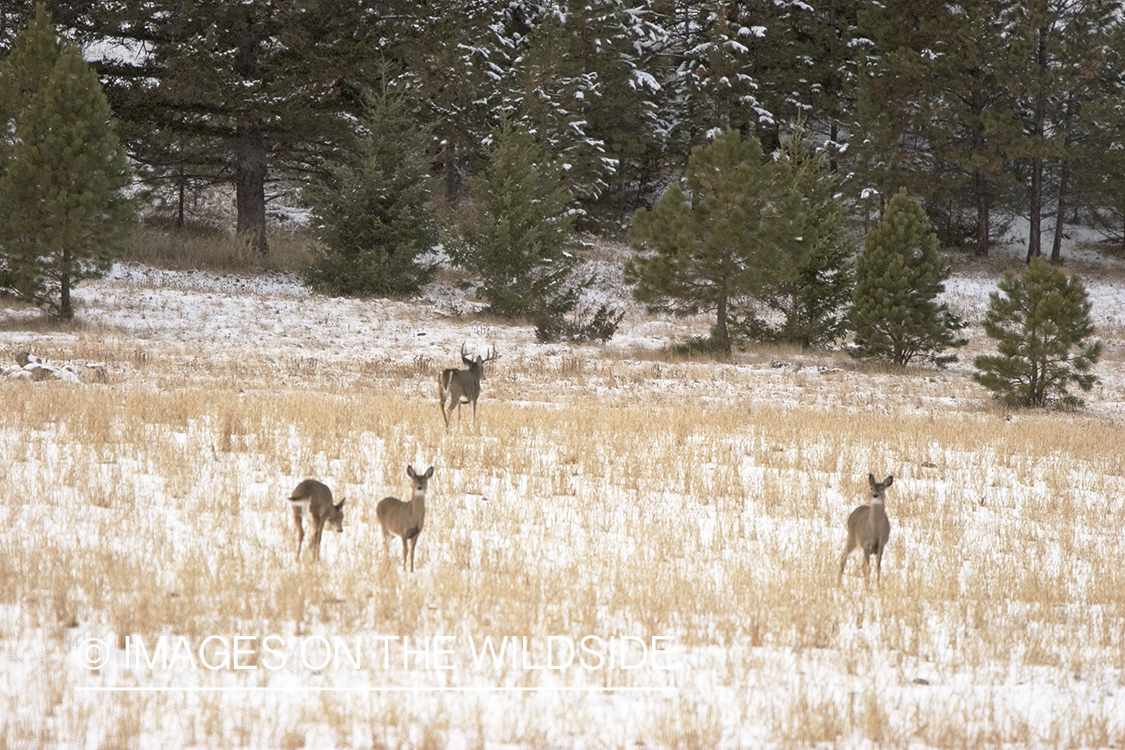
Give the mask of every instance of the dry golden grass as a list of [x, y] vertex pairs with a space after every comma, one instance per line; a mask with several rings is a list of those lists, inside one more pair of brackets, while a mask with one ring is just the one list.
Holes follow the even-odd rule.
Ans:
[[263, 271], [299, 271], [309, 262], [311, 238], [303, 233], [277, 230], [268, 232], [269, 253], [264, 257], [254, 253], [227, 230], [216, 224], [198, 223], [179, 229], [145, 225], [138, 230], [123, 256], [123, 260], [171, 270], [203, 270], [222, 273], [251, 273]]
[[[869, 743], [881, 746], [975, 747], [984, 744], [1111, 747], [1125, 742], [1113, 695], [1125, 688], [1125, 467], [1120, 424], [1088, 415], [1005, 413], [987, 406], [948, 406], [972, 389], [963, 376], [873, 371], [827, 360], [824, 372], [769, 367], [770, 352], [733, 364], [560, 356], [504, 360], [488, 374], [475, 426], [469, 416], [445, 430], [429, 363], [355, 363], [364, 376], [341, 384], [297, 360], [209, 358], [202, 351], [137, 358], [135, 344], [94, 332], [57, 355], [95, 354], [121, 364], [110, 387], [1, 381], [0, 485], [10, 489], [0, 521], [10, 532], [0, 539], [0, 660], [41, 664], [19, 695], [0, 695], [7, 746], [137, 746], [151, 732], [177, 744], [224, 747], [565, 745], [590, 730], [603, 744], [693, 748], [761, 741], [784, 747]], [[675, 636], [677, 693], [640, 697], [616, 730], [598, 696], [312, 693], [300, 688], [352, 684], [348, 671], [288, 675], [294, 694], [158, 693], [82, 694], [72, 687], [101, 679], [69, 664], [67, 655], [87, 636], [189, 637], [234, 634], [357, 638], [374, 633], [420, 638], [442, 634]], [[835, 584], [847, 513], [866, 497], [866, 473], [897, 477], [886, 501], [892, 524], [881, 589], [865, 588], [853, 554], [842, 587]], [[406, 492], [405, 465], [435, 465], [414, 576], [400, 572], [397, 547], [385, 555], [374, 510], [379, 498]], [[347, 502], [343, 535], [325, 533], [322, 564], [294, 563], [288, 491], [305, 476], [319, 477]], [[471, 668], [448, 678], [495, 686], [536, 682], [519, 670], [475, 674]], [[652, 685], [655, 677], [616, 672], [595, 677], [620, 685]], [[408, 685], [411, 674], [375, 672], [358, 682]], [[262, 687], [274, 676], [259, 669], [233, 684]], [[225, 684], [226, 675], [186, 675], [191, 684]], [[1019, 704], [1026, 681], [1048, 696]], [[126, 684], [151, 684], [123, 672]]]

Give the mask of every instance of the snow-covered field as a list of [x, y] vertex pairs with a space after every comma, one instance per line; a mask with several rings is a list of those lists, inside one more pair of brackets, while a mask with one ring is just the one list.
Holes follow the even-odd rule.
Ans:
[[[1080, 262], [1106, 352], [1081, 413], [1006, 413], [969, 379], [971, 357], [990, 348], [977, 325], [997, 278], [986, 271], [960, 271], [947, 286], [947, 300], [972, 322], [970, 343], [950, 370], [898, 373], [852, 362], [842, 354], [750, 351], [725, 364], [670, 358], [662, 347], [708, 329], [706, 320], [645, 316], [611, 283], [598, 294], [630, 308], [617, 336], [605, 346], [537, 345], [532, 329], [491, 322], [439, 284], [419, 303], [324, 299], [285, 276], [247, 278], [119, 265], [110, 277], [78, 288], [78, 323], [56, 328], [26, 309], [0, 309], [0, 350], [8, 368], [22, 349], [56, 363], [102, 363], [107, 384], [0, 378], [0, 481], [7, 491], [0, 524], [0, 747], [734, 748], [739, 747], [1125, 747], [1125, 280], [1113, 263], [1086, 256]], [[868, 473], [896, 476], [887, 501], [893, 527], [880, 586], [865, 586], [857, 553], [837, 585], [846, 515], [865, 498]], [[407, 492], [406, 465], [435, 468], [413, 575], [384, 550], [374, 508], [380, 498]], [[287, 494], [305, 476], [317, 476], [346, 501], [344, 533], [325, 533], [321, 562], [297, 561]], [[436, 376], [465, 343], [476, 352], [495, 346], [474, 427], [469, 410], [446, 431], [437, 407]]]

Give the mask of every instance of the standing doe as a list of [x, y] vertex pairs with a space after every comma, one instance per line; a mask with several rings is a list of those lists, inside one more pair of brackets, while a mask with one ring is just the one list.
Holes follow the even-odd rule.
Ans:
[[334, 506], [331, 491], [325, 484], [313, 479], [306, 479], [296, 487], [289, 498], [297, 534], [297, 549], [296, 558], [298, 562], [304, 537], [303, 517], [307, 512], [312, 519], [313, 531], [310, 546], [314, 560], [319, 560], [319, 552], [322, 532], [326, 524], [337, 532], [343, 532], [343, 507], [346, 500]]
[[849, 554], [858, 547], [862, 549], [864, 554], [864, 569], [865, 583], [868, 579], [870, 557], [873, 553], [876, 558], [877, 584], [881, 585], [881, 558], [890, 535], [890, 524], [885, 509], [886, 490], [893, 484], [893, 476], [888, 476], [881, 482], [877, 482], [872, 474], [868, 475], [871, 492], [871, 499], [869, 505], [862, 505], [853, 510], [847, 520], [847, 544], [840, 560], [839, 582], [842, 582], [846, 561]]
[[385, 549], [389, 551], [389, 540], [393, 534], [402, 538], [403, 550], [403, 568], [405, 573], [408, 550], [410, 559], [410, 571], [414, 572], [414, 553], [418, 537], [423, 529], [425, 513], [425, 496], [429, 479], [433, 476], [434, 466], [429, 467], [424, 474], [417, 474], [409, 464], [406, 472], [412, 481], [412, 497], [410, 501], [404, 502], [394, 497], [387, 497], [378, 504], [376, 514], [383, 531]]
[[[472, 404], [474, 426], [477, 400], [479, 396], [481, 381], [484, 377], [483, 363], [498, 359], [494, 346], [489, 357], [483, 358], [478, 354], [473, 360], [466, 356], [463, 343], [460, 356], [469, 369], [446, 368], [439, 376], [439, 394], [441, 410], [447, 427], [449, 426], [449, 417], [456, 404], [459, 422], [461, 417], [461, 404]], [[449, 401], [448, 414], [446, 405]]]

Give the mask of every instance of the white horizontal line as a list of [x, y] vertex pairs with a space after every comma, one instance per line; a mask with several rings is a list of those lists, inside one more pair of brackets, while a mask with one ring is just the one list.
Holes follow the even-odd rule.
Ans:
[[622, 692], [653, 692], [678, 691], [677, 686], [651, 687], [448, 687], [406, 686], [344, 687], [211, 687], [202, 686], [142, 687], [79, 687], [74, 690], [85, 692], [443, 692], [466, 693], [540, 692], [580, 692], [599, 693]]

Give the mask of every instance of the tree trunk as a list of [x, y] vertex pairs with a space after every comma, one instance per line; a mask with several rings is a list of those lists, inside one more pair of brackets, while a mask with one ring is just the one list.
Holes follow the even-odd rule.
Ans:
[[974, 172], [974, 181], [977, 203], [976, 238], [975, 256], [980, 257], [988, 256], [990, 225], [990, 211], [987, 180], [979, 169]]
[[[977, 167], [973, 173], [973, 187], [976, 197], [977, 207], [975, 253], [977, 257], [988, 256], [990, 223], [990, 201], [988, 180], [981, 168]], [[974, 87], [971, 93], [971, 109], [979, 123], [981, 114], [984, 110], [985, 97], [983, 91], [978, 87]], [[982, 125], [978, 124], [974, 129], [973, 138], [973, 153], [983, 153], [986, 143]]]
[[1032, 148], [1037, 152], [1032, 159], [1031, 175], [1029, 239], [1027, 261], [1042, 255], [1041, 243], [1042, 196], [1043, 162], [1042, 157], [1037, 154], [1044, 144], [1046, 109], [1046, 99], [1045, 90], [1047, 74], [1047, 55], [1046, 42], [1049, 28], [1040, 28], [1038, 32], [1038, 48], [1037, 52], [1038, 70], [1038, 87], [1035, 104], [1035, 117]]
[[732, 352], [732, 346], [729, 332], [728, 315], [728, 294], [725, 288], [720, 290], [719, 297], [717, 301], [717, 311], [716, 330], [723, 345], [723, 352], [729, 356]]
[[1043, 170], [1042, 159], [1035, 157], [1032, 162], [1029, 215], [1030, 213], [1027, 261], [1029, 262], [1034, 257], [1041, 256], [1042, 186], [1042, 176]]
[[1068, 208], [1067, 201], [1067, 193], [1069, 188], [1070, 168], [1068, 158], [1073, 142], [1071, 123], [1074, 112], [1074, 98], [1072, 93], [1068, 98], [1064, 116], [1064, 125], [1066, 132], [1064, 139], [1064, 149], [1061, 161], [1058, 194], [1058, 206], [1050, 262], [1057, 265], [1062, 263], [1061, 252], [1061, 244], [1065, 222], [1065, 213]]
[[443, 167], [445, 184], [446, 199], [451, 203], [455, 203], [459, 195], [461, 180], [461, 176], [458, 168], [456, 147], [451, 139], [448, 139], [444, 150], [444, 163]]
[[185, 225], [186, 180], [184, 167], [181, 165], [179, 169], [179, 178], [177, 182], [177, 217], [176, 228], [183, 229]]
[[267, 151], [264, 138], [258, 130], [244, 130], [235, 140], [237, 229], [237, 236], [259, 255], [269, 254], [266, 233], [265, 198], [264, 186], [267, 173]]
[[69, 319], [73, 317], [73, 311], [71, 299], [71, 279], [69, 274], [65, 273], [60, 276], [60, 287], [61, 295], [59, 311], [59, 317], [65, 319]]
[[1065, 212], [1067, 208], [1067, 194], [1070, 170], [1069, 163], [1063, 158], [1061, 165], [1059, 183], [1058, 203], [1055, 227], [1050, 258], [1051, 263], [1057, 265], [1062, 263], [1061, 252], [1061, 244], [1065, 223]]

